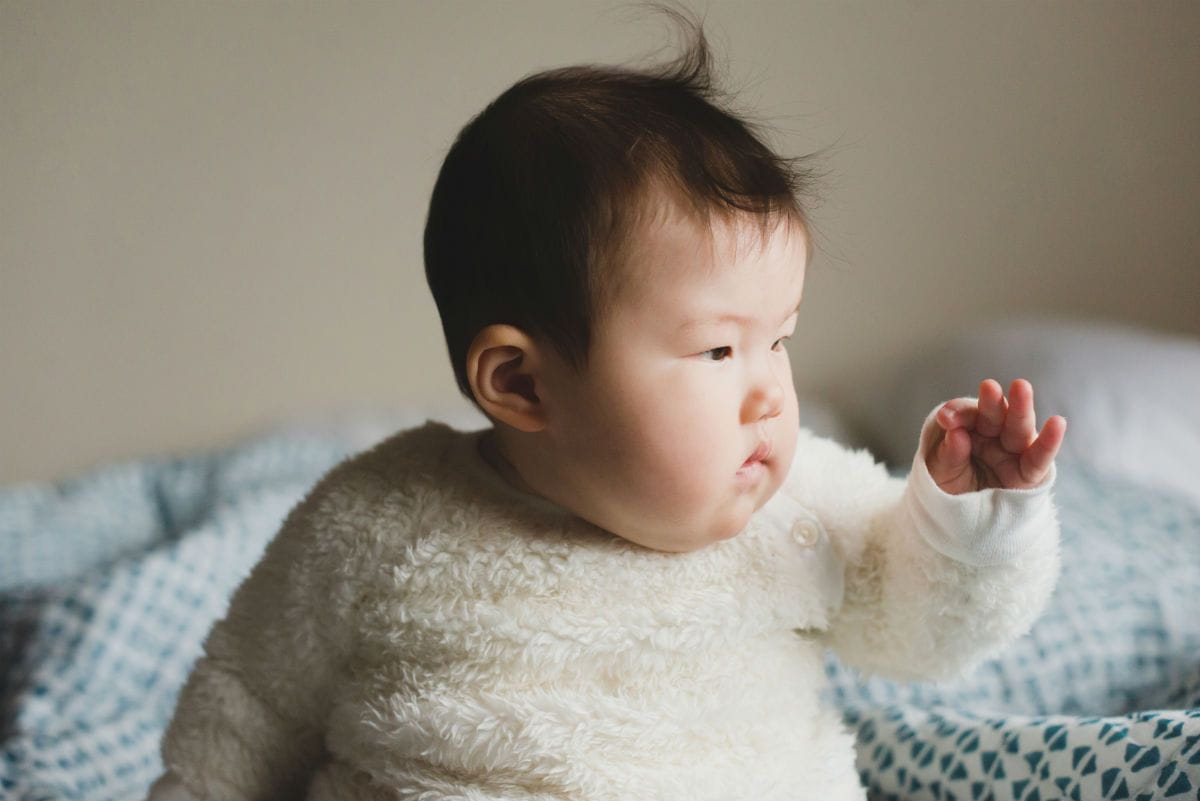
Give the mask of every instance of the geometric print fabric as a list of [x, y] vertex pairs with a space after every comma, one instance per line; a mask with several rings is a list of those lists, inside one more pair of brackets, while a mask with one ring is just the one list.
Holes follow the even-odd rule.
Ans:
[[903, 683], [859, 675], [827, 654], [826, 667], [832, 698], [857, 734], [859, 773], [872, 799], [1032, 801], [1114, 799], [1200, 799], [1200, 512], [1184, 497], [1145, 489], [1073, 464], [1061, 465], [1055, 491], [1062, 531], [1063, 574], [1048, 608], [1030, 633], [965, 678], [943, 683]]

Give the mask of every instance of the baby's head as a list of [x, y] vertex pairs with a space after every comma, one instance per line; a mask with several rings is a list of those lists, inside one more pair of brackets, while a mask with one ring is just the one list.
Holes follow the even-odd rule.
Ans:
[[793, 332], [811, 243], [809, 223], [798, 198], [809, 189], [812, 173], [773, 153], [747, 123], [712, 102], [707, 43], [696, 25], [692, 44], [680, 60], [651, 72], [583, 65], [548, 71], [519, 80], [466, 125], [449, 151], [433, 192], [424, 240], [426, 275], [440, 314], [458, 386], [494, 423], [494, 445], [508, 466], [508, 480], [631, 542], [662, 551], [689, 551], [735, 535], [783, 483], [795, 449], [799, 414], [784, 340]]

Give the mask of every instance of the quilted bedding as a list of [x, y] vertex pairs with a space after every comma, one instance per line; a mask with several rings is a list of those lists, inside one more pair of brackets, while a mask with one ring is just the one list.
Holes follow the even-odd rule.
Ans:
[[1048, 609], [1028, 635], [961, 681], [936, 684], [905, 684], [858, 676], [826, 655], [832, 691], [848, 722], [857, 727], [859, 772], [875, 799], [1003, 800], [1200, 799], [1200, 510], [1185, 496], [1153, 491], [1061, 459], [1056, 487], [1063, 538], [1063, 573]]
[[[22, 801], [138, 799], [161, 770], [158, 741], [204, 635], [290, 508], [328, 467], [366, 443], [336, 431], [287, 430], [261, 436], [225, 449], [191, 456], [111, 465], [61, 482], [0, 488], [0, 798]], [[1061, 461], [1056, 496], [1063, 528], [1064, 573], [1049, 610], [1029, 635], [967, 679], [953, 684], [901, 684], [856, 675], [828, 656], [829, 692], [857, 731], [861, 777], [875, 799], [1200, 799], [1200, 510], [1186, 497], [1147, 489]]]

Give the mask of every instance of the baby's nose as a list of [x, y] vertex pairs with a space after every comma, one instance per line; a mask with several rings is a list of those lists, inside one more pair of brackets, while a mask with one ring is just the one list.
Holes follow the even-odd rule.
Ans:
[[743, 406], [743, 422], [750, 423], [779, 416], [782, 411], [784, 396], [784, 391], [779, 382], [773, 380], [758, 386], [748, 394]]

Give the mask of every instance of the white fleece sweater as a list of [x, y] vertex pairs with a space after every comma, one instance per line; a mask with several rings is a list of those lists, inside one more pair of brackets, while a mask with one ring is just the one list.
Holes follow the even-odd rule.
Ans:
[[1038, 488], [948, 495], [932, 484], [922, 456], [938, 430], [930, 413], [908, 481], [893, 478], [865, 451], [853, 452], [802, 429], [786, 484], [736, 537], [684, 555], [656, 552], [625, 541], [505, 483], [477, 452], [478, 437], [434, 422], [402, 432], [335, 468], [298, 504], [210, 633], [162, 743], [167, 772], [150, 797], [240, 801], [352, 801], [368, 799], [749, 801], [864, 799], [855, 767], [854, 737], [818, 695], [825, 683], [822, 648], [831, 646], [845, 663], [897, 679], [934, 679], [959, 675], [1030, 629], [1052, 592], [1060, 568], [1058, 526], [1050, 492], [1054, 473]]

